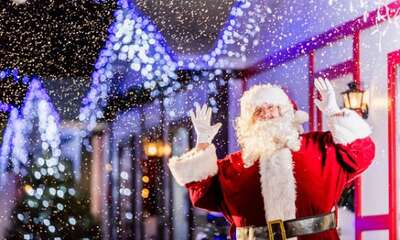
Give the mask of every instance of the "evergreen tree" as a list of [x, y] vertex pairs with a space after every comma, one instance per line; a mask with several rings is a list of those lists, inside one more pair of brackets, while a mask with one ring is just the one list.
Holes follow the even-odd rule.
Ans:
[[99, 227], [91, 216], [89, 206], [89, 200], [83, 197], [75, 188], [71, 161], [64, 158], [59, 147], [60, 143], [60, 130], [59, 117], [39, 80], [33, 80], [29, 87], [20, 119], [23, 123], [22, 134], [15, 134], [13, 142], [24, 144], [17, 148], [15, 144], [11, 155], [10, 166], [21, 178], [17, 200], [11, 219], [11, 224], [5, 239], [33, 239], [37, 240], [52, 239], [100, 239]]
[[12, 223], [8, 233], [7, 239], [100, 239], [100, 234], [99, 227], [90, 214], [89, 201], [80, 195], [75, 189], [70, 162], [64, 161], [57, 161], [48, 156], [44, 158], [39, 158], [33, 164], [29, 172], [22, 180], [23, 187], [22, 195], [17, 203], [12, 216]]

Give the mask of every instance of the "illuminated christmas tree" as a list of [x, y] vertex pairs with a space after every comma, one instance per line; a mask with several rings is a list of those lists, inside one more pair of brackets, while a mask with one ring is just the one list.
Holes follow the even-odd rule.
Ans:
[[33, 164], [28, 173], [23, 179], [22, 195], [15, 208], [12, 218], [12, 224], [7, 239], [80, 239], [84, 238], [89, 239], [100, 239], [98, 226], [94, 223], [94, 219], [90, 216], [89, 201], [79, 197], [79, 194], [74, 187], [73, 178], [70, 164], [66, 161], [55, 160], [48, 155], [44, 158], [38, 158]]
[[[31, 84], [22, 111], [20, 121], [24, 121], [24, 137], [20, 140], [27, 146], [26, 151], [14, 148], [11, 157], [10, 166], [21, 178], [21, 182], [14, 211], [12, 217], [12, 222], [8, 232], [7, 239], [99, 239], [99, 228], [90, 214], [89, 201], [81, 197], [79, 193], [75, 188], [71, 161], [62, 157], [60, 147], [60, 129], [58, 116], [39, 80], [33, 80]], [[28, 157], [15, 151], [25, 153], [29, 152]]]

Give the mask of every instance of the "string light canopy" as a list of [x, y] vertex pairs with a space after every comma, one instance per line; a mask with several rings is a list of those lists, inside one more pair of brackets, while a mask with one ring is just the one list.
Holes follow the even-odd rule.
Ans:
[[[215, 113], [217, 109], [215, 97], [218, 90], [218, 86], [227, 84], [224, 78], [219, 77], [223, 72], [222, 68], [226, 69], [229, 62], [228, 58], [239, 58], [246, 62], [245, 53], [246, 49], [252, 44], [257, 45], [256, 37], [260, 30], [259, 24], [265, 22], [265, 17], [257, 4], [251, 4], [249, 0], [237, 0], [231, 10], [229, 19], [213, 51], [198, 58], [189, 60], [179, 60], [168, 47], [164, 39], [150, 19], [143, 15], [131, 1], [121, 0], [118, 3], [118, 9], [114, 15], [115, 19], [109, 30], [109, 37], [95, 65], [95, 70], [92, 75], [92, 87], [84, 99], [79, 118], [87, 128], [82, 132], [82, 136], [86, 136], [89, 132], [95, 128], [97, 119], [104, 118], [103, 109], [107, 104], [107, 99], [110, 93], [110, 85], [117, 74], [115, 66], [124, 63], [130, 67], [123, 71], [133, 71], [139, 73], [138, 78], [140, 88], [150, 92], [151, 97], [162, 97], [167, 105], [170, 98], [184, 86], [177, 80], [176, 70], [184, 68], [195, 70], [200, 70], [206, 66], [215, 70], [211, 71], [203, 71], [197, 76], [193, 76], [193, 82], [205, 79], [209, 81], [205, 90], [209, 93], [209, 103]], [[241, 19], [250, 19], [245, 31], [241, 34]], [[234, 50], [236, 45], [240, 45], [239, 50]], [[188, 89], [192, 88], [193, 84], [188, 84]]]
[[95, 70], [92, 75], [92, 86], [89, 92], [83, 101], [83, 106], [79, 115], [79, 119], [87, 125], [87, 130], [93, 130], [96, 124], [96, 120], [103, 117], [103, 109], [107, 104], [107, 99], [112, 81], [115, 76], [115, 65], [122, 62], [129, 66], [129, 71], [133, 71], [139, 73], [142, 88], [149, 90], [152, 97], [171, 94], [177, 89], [181, 87], [178, 81], [174, 81], [177, 77], [176, 75], [177, 65], [173, 55], [167, 46], [164, 40], [154, 24], [147, 18], [141, 14], [131, 2], [127, 1], [118, 1], [119, 8], [114, 14], [115, 20], [109, 30], [109, 36], [104, 48], [100, 53], [98, 60], [95, 65]]

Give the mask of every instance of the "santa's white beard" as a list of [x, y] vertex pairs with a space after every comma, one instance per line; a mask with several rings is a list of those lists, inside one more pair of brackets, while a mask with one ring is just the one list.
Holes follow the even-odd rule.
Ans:
[[249, 167], [253, 165], [255, 161], [256, 161], [262, 157], [262, 159], [268, 159], [278, 150], [284, 148], [288, 148], [295, 151], [299, 150], [300, 146], [300, 142], [298, 128], [293, 121], [294, 117], [292, 113], [288, 113], [281, 117], [268, 120], [260, 120], [253, 123], [244, 119], [237, 118], [236, 127], [239, 143], [242, 149], [242, 155], [245, 167]]

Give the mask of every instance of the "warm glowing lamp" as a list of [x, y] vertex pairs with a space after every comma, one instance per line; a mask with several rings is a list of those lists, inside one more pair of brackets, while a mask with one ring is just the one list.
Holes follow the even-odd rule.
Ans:
[[368, 116], [368, 92], [360, 89], [357, 86], [355, 82], [352, 82], [348, 84], [349, 89], [341, 93], [343, 98], [344, 106], [344, 107], [355, 111], [362, 115], [362, 117], [366, 119]]

